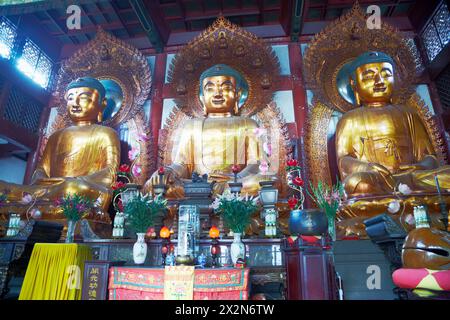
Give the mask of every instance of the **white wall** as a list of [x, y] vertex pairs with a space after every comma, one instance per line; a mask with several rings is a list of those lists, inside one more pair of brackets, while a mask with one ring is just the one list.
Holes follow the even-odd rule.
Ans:
[[1, 180], [13, 183], [21, 184], [23, 183], [27, 162], [20, 159], [12, 156], [10, 157], [0, 158], [0, 180]]

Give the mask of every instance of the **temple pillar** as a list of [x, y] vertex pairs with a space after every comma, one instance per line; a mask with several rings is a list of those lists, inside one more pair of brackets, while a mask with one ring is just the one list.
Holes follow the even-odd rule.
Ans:
[[150, 122], [151, 127], [152, 131], [152, 137], [153, 145], [155, 149], [154, 151], [157, 156], [158, 152], [159, 131], [161, 127], [163, 108], [163, 91], [165, 80], [165, 74], [167, 55], [166, 53], [156, 54], [155, 66], [153, 78], [153, 89], [151, 109]]

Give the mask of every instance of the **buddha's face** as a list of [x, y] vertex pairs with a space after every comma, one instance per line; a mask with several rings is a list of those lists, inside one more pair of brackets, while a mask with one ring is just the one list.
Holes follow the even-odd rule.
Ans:
[[102, 113], [102, 103], [105, 101], [100, 101], [100, 96], [97, 90], [92, 88], [86, 87], [81, 87], [77, 88], [73, 88], [68, 90], [65, 95], [65, 98], [67, 102], [67, 109], [70, 117], [72, 121], [76, 123], [81, 122], [96, 122], [101, 119], [98, 118]]
[[236, 81], [234, 77], [230, 76], [212, 76], [204, 79], [202, 84], [203, 92], [201, 99], [207, 114], [234, 114], [237, 106], [237, 102], [239, 99], [239, 94], [236, 89]]
[[356, 69], [356, 81], [352, 83], [358, 100], [360, 104], [386, 104], [390, 102], [392, 96], [394, 83], [393, 66], [389, 63], [384, 62], [380, 63], [373, 63], [362, 65]]

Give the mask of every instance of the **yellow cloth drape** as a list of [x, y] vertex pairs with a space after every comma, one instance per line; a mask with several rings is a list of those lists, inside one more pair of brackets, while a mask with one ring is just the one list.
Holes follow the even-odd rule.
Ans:
[[193, 300], [194, 278], [195, 266], [165, 266], [164, 283], [164, 300]]
[[80, 300], [85, 260], [92, 260], [92, 252], [89, 246], [77, 244], [57, 244], [37, 243], [34, 247], [21, 290], [19, 300]]

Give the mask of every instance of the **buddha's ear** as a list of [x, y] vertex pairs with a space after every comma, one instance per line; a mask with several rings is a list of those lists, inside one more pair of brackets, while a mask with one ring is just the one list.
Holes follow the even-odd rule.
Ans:
[[354, 94], [355, 98], [355, 104], [358, 106], [360, 106], [360, 98], [358, 93], [356, 89], [356, 83], [354, 79], [350, 76], [349, 79], [350, 85]]
[[103, 112], [99, 112], [97, 118], [97, 122], [100, 123], [103, 121]]
[[101, 103], [101, 107], [103, 111], [106, 107], [107, 105], [107, 99], [105, 98], [104, 97]]
[[237, 96], [235, 101], [236, 101], [234, 109], [234, 114], [237, 115], [238, 115], [239, 111], [239, 103], [243, 92], [242, 88], [239, 88], [239, 90], [237, 90]]
[[206, 116], [207, 114], [205, 99], [203, 94], [202, 93], [199, 97], [199, 99], [202, 105], [204, 115]]

